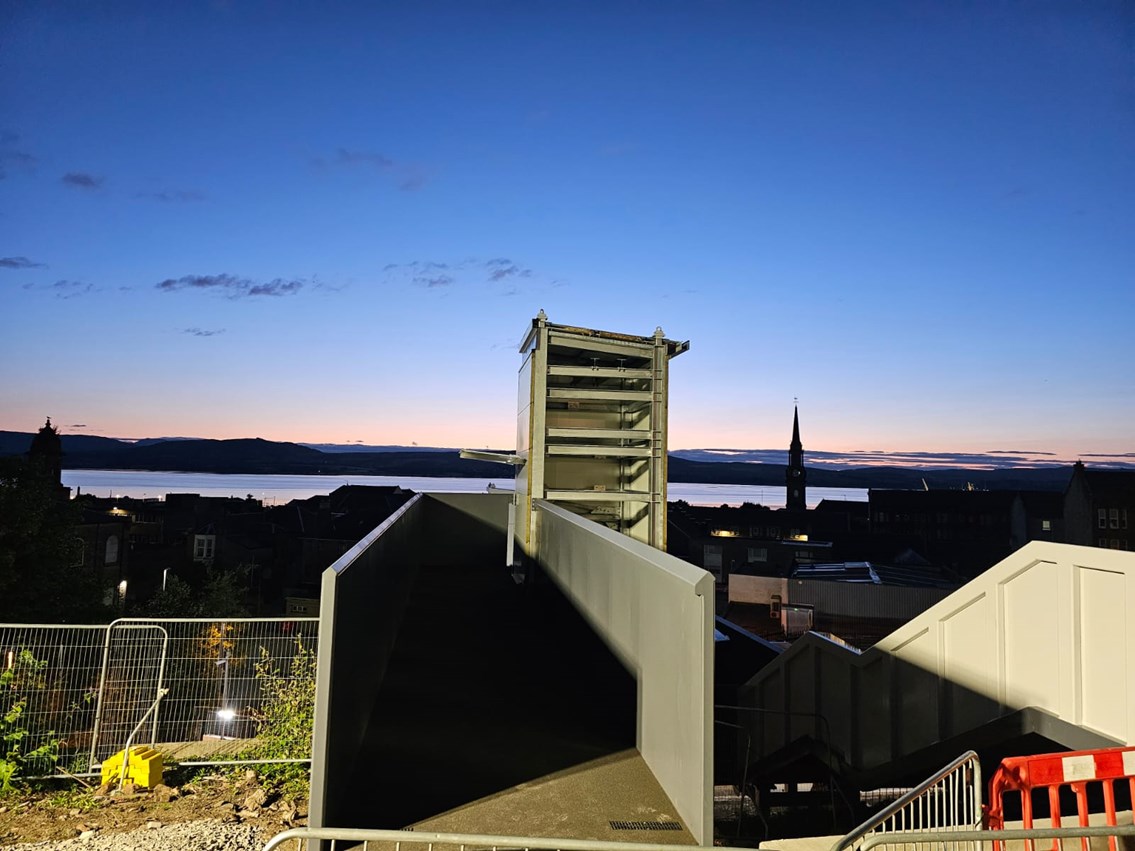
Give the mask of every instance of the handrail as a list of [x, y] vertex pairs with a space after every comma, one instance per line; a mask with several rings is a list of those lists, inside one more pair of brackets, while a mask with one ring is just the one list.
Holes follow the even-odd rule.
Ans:
[[1028, 840], [1034, 841], [1102, 837], [1135, 836], [1135, 824], [1129, 825], [1103, 825], [1054, 828], [1010, 829], [993, 831], [976, 829], [943, 832], [939, 831], [880, 833], [865, 839], [859, 851], [868, 851], [882, 845], [899, 845], [908, 846], [922, 844], [949, 845], [956, 848], [958, 843], [977, 842]]
[[[976, 820], [980, 820], [982, 808], [982, 783], [980, 763], [977, 753], [969, 749], [915, 787], [845, 835], [832, 846], [831, 851], [842, 851], [851, 847], [898, 814], [911, 803], [925, 795], [928, 791], [970, 762], [974, 772], [971, 783], [975, 794], [973, 814]], [[861, 845], [858, 851], [864, 851], [866, 845]], [[943, 829], [952, 829], [945, 825]]]
[[[290, 841], [320, 840], [388, 843], [400, 851], [402, 844], [425, 844], [432, 850], [435, 845], [448, 845], [463, 849], [470, 847], [532, 851], [536, 849], [553, 849], [557, 851], [674, 851], [675, 845], [665, 844], [588, 840], [548, 837], [533, 837], [423, 832], [401, 830], [303, 827], [287, 830], [272, 837], [263, 847], [263, 851], [274, 851]], [[977, 829], [882, 833], [866, 837], [860, 851], [869, 851], [882, 845], [924, 845], [957, 848], [959, 843], [982, 843], [994, 840], [1050, 840], [1119, 836], [1135, 836], [1135, 824], [1084, 826], [1059, 828], [1013, 829], [993, 831]], [[704, 846], [680, 846], [691, 851], [752, 851], [718, 845], [715, 850]]]
[[[540, 837], [423, 832], [402, 830], [304, 827], [290, 829], [274, 836], [263, 846], [263, 851], [273, 851], [289, 841], [319, 840], [392, 843], [397, 850], [403, 844], [426, 844], [432, 849], [435, 844], [455, 846], [462, 849], [469, 847], [533, 851], [535, 849], [561, 851], [675, 851], [675, 844], [664, 844]], [[752, 849], [730, 848], [726, 846], [679, 846], [690, 851], [752, 851]]]

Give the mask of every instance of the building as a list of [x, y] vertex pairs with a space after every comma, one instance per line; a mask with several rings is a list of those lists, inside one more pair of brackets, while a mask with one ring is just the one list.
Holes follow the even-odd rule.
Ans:
[[798, 408], [794, 406], [793, 432], [790, 444], [788, 464], [786, 470], [786, 507], [790, 510], [803, 510], [807, 509], [806, 494], [806, 472], [803, 459], [803, 449], [800, 437], [798, 414]]
[[1124, 471], [1088, 469], [1080, 461], [1074, 465], [1073, 474], [1064, 495], [1064, 521], [1066, 538], [1069, 543], [1132, 551], [1135, 540], [1130, 524], [1135, 520], [1135, 471]]
[[968, 578], [973, 577], [1013, 552], [1013, 529], [1011, 520], [1015, 494], [1011, 491], [941, 490], [896, 490], [870, 489], [871, 535], [901, 536], [914, 542], [914, 549], [932, 563]]

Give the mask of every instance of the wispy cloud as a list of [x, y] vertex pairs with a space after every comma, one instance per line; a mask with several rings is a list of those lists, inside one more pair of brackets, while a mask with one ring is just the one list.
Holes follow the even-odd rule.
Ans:
[[485, 262], [484, 266], [491, 281], [501, 281], [511, 277], [531, 278], [533, 274], [531, 269], [523, 268], [506, 258], [496, 258]]
[[427, 181], [427, 173], [423, 167], [414, 163], [395, 161], [381, 152], [352, 149], [340, 147], [330, 157], [314, 157], [311, 164], [319, 168], [369, 168], [392, 180], [401, 191], [414, 191], [423, 187]]
[[225, 329], [203, 329], [196, 327], [192, 327], [183, 329], [183, 333], [198, 337], [210, 337], [219, 335], [225, 333]]
[[189, 275], [174, 279], [170, 278], [155, 284], [155, 288], [164, 292], [173, 292], [185, 290], [206, 290], [221, 293], [232, 299], [247, 297], [269, 296], [274, 297], [297, 294], [306, 285], [303, 280], [278, 278], [262, 282], [225, 273], [217, 275]]
[[140, 200], [151, 200], [166, 203], [189, 203], [200, 202], [206, 200], [206, 195], [201, 192], [190, 190], [164, 190], [164, 191], [145, 193], [137, 193], [134, 197]]
[[388, 170], [395, 166], [395, 162], [381, 153], [339, 148], [331, 162], [337, 165], [356, 165], [360, 164], [373, 166], [382, 170]]
[[93, 284], [63, 279], [50, 284], [24, 284], [23, 289], [30, 290], [53, 292], [57, 298], [70, 299], [98, 291]]
[[68, 172], [62, 176], [61, 180], [63, 184], [69, 187], [84, 190], [96, 190], [101, 188], [105, 180], [103, 176], [97, 176], [84, 172]]
[[69, 428], [73, 428], [82, 429], [87, 428], [87, 424], [76, 423], [78, 424], [71, 424], [65, 427]]
[[29, 258], [22, 256], [14, 256], [0, 258], [0, 268], [15, 269], [46, 268], [46, 264], [31, 261]]
[[384, 282], [391, 284], [405, 282], [428, 289], [446, 289], [460, 287], [483, 287], [490, 284], [490, 290], [501, 296], [513, 296], [520, 293], [522, 287], [526, 289], [560, 285], [560, 281], [547, 279], [537, 274], [534, 270], [505, 257], [498, 257], [487, 260], [472, 258], [457, 262], [447, 262], [416, 260], [405, 263], [389, 263], [382, 268]]
[[14, 146], [20, 141], [20, 136], [13, 132], [3, 130], [0, 134], [0, 181], [8, 176], [8, 168], [15, 168], [27, 171], [33, 170], [38, 162], [37, 158], [24, 150], [19, 150]]

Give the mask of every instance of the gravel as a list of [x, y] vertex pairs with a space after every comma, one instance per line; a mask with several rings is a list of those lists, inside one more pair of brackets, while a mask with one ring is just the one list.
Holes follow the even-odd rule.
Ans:
[[254, 825], [210, 819], [169, 824], [158, 827], [145, 827], [122, 833], [91, 831], [75, 839], [36, 842], [4, 846], [4, 851], [18, 851], [49, 848], [64, 851], [228, 851], [259, 851], [271, 837]]

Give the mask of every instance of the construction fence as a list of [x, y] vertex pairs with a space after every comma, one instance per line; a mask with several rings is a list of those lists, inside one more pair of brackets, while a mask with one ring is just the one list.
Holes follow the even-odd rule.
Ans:
[[[133, 733], [132, 743], [156, 746], [173, 762], [257, 762], [256, 737], [271, 701], [285, 699], [300, 711], [313, 711], [318, 622], [316, 618], [176, 619], [128, 618], [105, 625], [0, 624], [0, 733], [17, 737], [27, 776], [69, 772], [79, 774], [96, 770], [103, 759], [124, 748]], [[311, 758], [307, 752], [287, 755], [298, 760]]]

